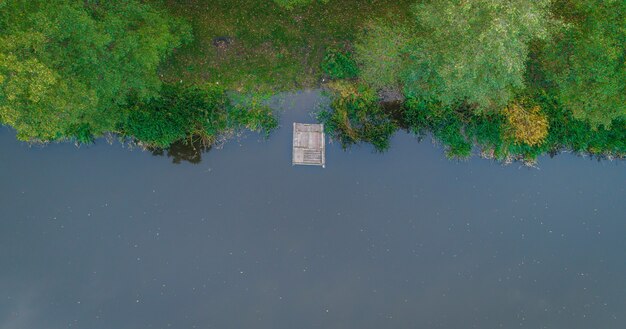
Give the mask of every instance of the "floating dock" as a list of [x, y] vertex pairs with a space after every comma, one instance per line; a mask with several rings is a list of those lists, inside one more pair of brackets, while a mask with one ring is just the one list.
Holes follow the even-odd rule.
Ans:
[[313, 124], [293, 123], [293, 142], [292, 165], [313, 165], [325, 167], [325, 145], [324, 124]]

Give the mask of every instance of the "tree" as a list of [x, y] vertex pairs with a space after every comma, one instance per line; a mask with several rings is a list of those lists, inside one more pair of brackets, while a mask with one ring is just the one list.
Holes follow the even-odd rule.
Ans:
[[[465, 102], [480, 110], [500, 109], [510, 101], [515, 91], [524, 87], [524, 74], [529, 42], [534, 38], [545, 38], [548, 34], [549, 20], [548, 0], [513, 0], [509, 1], [495, 0], [434, 0], [414, 7], [415, 19], [409, 27], [391, 27], [405, 37], [408, 28], [412, 37], [396, 47], [398, 38], [389, 35], [390, 28], [379, 28], [378, 32], [366, 37], [358, 47], [362, 64], [370, 66], [372, 55], [381, 49], [372, 49], [369, 45], [384, 44], [387, 40], [392, 49], [386, 51], [389, 58], [385, 61], [391, 72], [397, 72], [397, 80], [401, 82], [408, 96], [428, 99], [447, 105]], [[365, 78], [374, 83], [377, 77], [365, 74]], [[384, 67], [376, 70], [384, 72]], [[367, 66], [363, 72], [369, 72]]]
[[157, 70], [158, 66], [167, 55], [191, 36], [189, 26], [154, 7], [136, 0], [98, 1], [93, 0], [81, 1], [62, 0], [56, 1], [32, 0], [14, 0], [0, 5], [0, 121], [16, 128], [20, 139], [54, 140], [66, 137], [79, 128], [97, 134], [112, 130], [120, 120], [121, 111], [130, 96], [139, 99], [149, 99], [157, 95], [161, 85]]
[[555, 83], [561, 104], [573, 113], [576, 118], [585, 120], [595, 127], [602, 125], [609, 128], [613, 120], [626, 117], [626, 3], [622, 0], [577, 0], [559, 2], [558, 10], [569, 27], [557, 34], [555, 43], [547, 45], [543, 62], [548, 78]]

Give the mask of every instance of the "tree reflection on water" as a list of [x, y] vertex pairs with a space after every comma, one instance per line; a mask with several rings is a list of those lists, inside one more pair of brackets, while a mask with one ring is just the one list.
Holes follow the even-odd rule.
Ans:
[[201, 140], [194, 140], [192, 141], [184, 140], [173, 143], [169, 148], [165, 149], [158, 148], [150, 149], [153, 156], [166, 156], [172, 159], [173, 164], [179, 164], [184, 161], [194, 164], [199, 164], [202, 160], [202, 154], [208, 152], [213, 147], [204, 145]]

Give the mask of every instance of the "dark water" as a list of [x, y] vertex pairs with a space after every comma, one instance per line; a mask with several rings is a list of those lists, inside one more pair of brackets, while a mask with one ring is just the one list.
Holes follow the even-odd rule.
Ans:
[[15, 141], [10, 129], [0, 128], [0, 329], [79, 328], [94, 329], [175, 328], [582, 328], [626, 328], [626, 163], [602, 162], [566, 155], [541, 159], [539, 169], [500, 165], [479, 158], [466, 162], [447, 161], [441, 149], [398, 133], [389, 152], [381, 156], [364, 147], [342, 152], [336, 143], [328, 148], [326, 169], [290, 166], [291, 122], [308, 120], [316, 94], [298, 95], [284, 102], [283, 127], [266, 142], [253, 135], [226, 143], [223, 149], [203, 153], [200, 164], [172, 164], [180, 150], [169, 158], [102, 142], [78, 149], [67, 143], [34, 148]]

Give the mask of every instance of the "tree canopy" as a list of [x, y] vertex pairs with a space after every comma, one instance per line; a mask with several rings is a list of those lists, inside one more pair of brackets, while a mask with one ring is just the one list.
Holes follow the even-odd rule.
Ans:
[[[386, 72], [385, 79], [400, 81], [408, 95], [433, 100], [447, 105], [458, 102], [465, 102], [484, 110], [501, 108], [509, 102], [515, 90], [524, 88], [524, 75], [529, 43], [533, 38], [547, 38], [550, 22], [548, 0], [516, 0], [512, 1], [486, 0], [467, 1], [457, 0], [439, 0], [417, 4], [414, 8], [414, 20], [406, 26], [375, 27], [372, 33], [367, 34], [357, 49], [362, 62], [365, 66], [364, 78], [373, 82], [379, 74], [374, 72]], [[378, 58], [384, 59], [374, 65], [374, 69], [366, 67]], [[389, 78], [389, 73], [397, 74], [394, 79]], [[389, 34], [403, 37], [389, 38]], [[371, 47], [377, 44], [385, 45], [377, 48]]]
[[542, 62], [549, 78], [556, 84], [560, 102], [578, 118], [589, 121], [593, 126], [603, 125], [609, 127], [613, 119], [626, 118], [626, 2], [619, 0], [600, 1], [596, 0], [561, 1], [559, 11], [568, 25], [561, 33], [557, 34], [555, 42], [546, 45], [546, 52]]
[[62, 138], [78, 127], [82, 127], [96, 133], [113, 130], [129, 97], [148, 99], [156, 96], [162, 84], [156, 71], [160, 62], [173, 50], [190, 37], [190, 27], [148, 4], [135, 0], [105, 1], [70, 1], [17, 0], [3, 3], [0, 7], [0, 121], [16, 128], [19, 139], [32, 139], [51, 140]]

